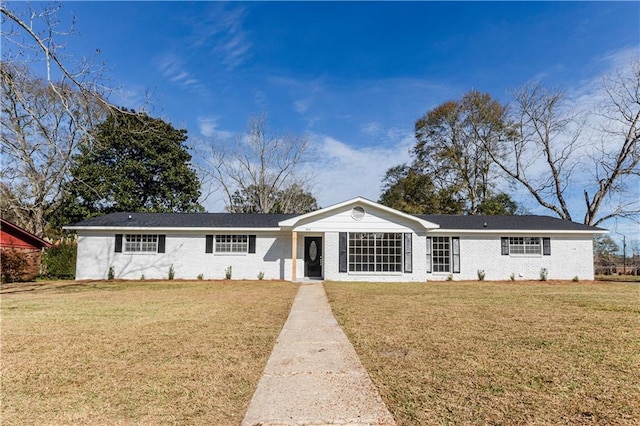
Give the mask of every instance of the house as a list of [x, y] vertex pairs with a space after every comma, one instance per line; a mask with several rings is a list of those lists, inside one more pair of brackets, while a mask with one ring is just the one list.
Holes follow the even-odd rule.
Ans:
[[342, 281], [378, 281], [475, 280], [482, 269], [487, 280], [508, 280], [512, 274], [517, 279], [539, 279], [542, 267], [548, 270], [548, 279], [593, 279], [593, 236], [606, 230], [545, 216], [476, 216], [410, 215], [359, 197], [303, 215], [207, 213], [115, 213], [77, 223], [65, 228], [78, 233], [77, 279], [107, 279], [111, 267], [116, 278], [130, 279], [149, 278], [166, 278], [171, 267], [177, 278], [194, 279], [200, 275], [207, 279], [222, 279], [230, 266], [233, 279], [256, 279], [260, 273], [267, 279], [299, 280], [308, 278]]
[[51, 244], [32, 234], [20, 227], [4, 219], [0, 219], [0, 251], [2, 251], [2, 259], [3, 277], [9, 277], [13, 280], [27, 281], [36, 278], [40, 273], [41, 259], [41, 255], [43, 248], [48, 248]]

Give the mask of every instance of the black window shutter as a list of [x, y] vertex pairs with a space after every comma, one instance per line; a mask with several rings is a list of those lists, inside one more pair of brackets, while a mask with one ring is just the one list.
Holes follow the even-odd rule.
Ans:
[[248, 252], [251, 253], [256, 253], [256, 235], [249, 235], [248, 238]]
[[504, 255], [509, 255], [509, 241], [508, 237], [502, 237], [501, 240], [501, 254]]
[[546, 256], [550, 256], [551, 254], [550, 238], [548, 237], [546, 237], [542, 239], [543, 241], [543, 255]]
[[213, 253], [213, 244], [214, 236], [212, 235], [206, 235], [205, 238], [206, 241], [205, 246], [205, 253]]
[[405, 233], [404, 236], [404, 273], [412, 273], [412, 233]]
[[432, 263], [431, 257], [432, 239], [429, 235], [427, 238], [426, 236], [426, 265], [427, 269], [426, 271], [427, 273], [431, 273]]
[[453, 268], [453, 273], [460, 273], [460, 238], [458, 237], [452, 237], [451, 240], [452, 240]]
[[122, 252], [123, 240], [123, 235], [121, 234], [116, 234], [115, 237], [115, 250], [113, 250], [117, 253], [121, 253]]
[[347, 232], [340, 232], [339, 235], [339, 272], [347, 272], [347, 264], [348, 266], [347, 257]]
[[160, 253], [165, 253], [166, 237], [166, 235], [158, 235], [158, 241], [157, 252]]

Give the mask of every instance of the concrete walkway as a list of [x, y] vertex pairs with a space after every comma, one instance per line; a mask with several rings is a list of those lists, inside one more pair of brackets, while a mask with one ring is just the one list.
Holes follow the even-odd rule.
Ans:
[[301, 284], [288, 318], [280, 334], [242, 423], [246, 426], [265, 425], [395, 425], [394, 421], [358, 358], [353, 347], [337, 323], [331, 311], [321, 282]]

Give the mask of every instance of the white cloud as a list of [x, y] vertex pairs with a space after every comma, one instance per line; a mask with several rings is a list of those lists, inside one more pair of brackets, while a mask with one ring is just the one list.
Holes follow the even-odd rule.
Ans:
[[202, 83], [196, 78], [192, 74], [186, 67], [182, 59], [173, 53], [166, 53], [159, 57], [156, 61], [162, 74], [170, 81], [180, 85], [181, 86], [186, 89], [196, 91], [201, 91], [204, 87]]
[[360, 126], [361, 131], [367, 135], [372, 136], [378, 136], [383, 130], [383, 126], [378, 122], [369, 122]]
[[390, 167], [409, 161], [409, 149], [413, 144], [413, 134], [404, 134], [402, 138], [390, 142], [385, 145], [361, 147], [354, 146], [326, 135], [315, 135], [311, 137], [314, 151], [313, 155], [314, 159], [307, 167], [307, 172], [313, 176], [312, 189], [316, 195], [321, 206], [328, 206], [357, 196], [361, 196], [375, 201], [379, 198], [382, 178]]
[[208, 14], [198, 16], [193, 18], [193, 40], [191, 48], [198, 49], [204, 45], [209, 46], [215, 60], [224, 64], [230, 70], [240, 65], [249, 57], [252, 45], [249, 39], [249, 34], [244, 28], [244, 22], [247, 12], [246, 8], [235, 5], [231, 6], [224, 3], [213, 3]]
[[197, 121], [200, 134], [205, 137], [216, 137], [225, 139], [231, 136], [232, 134], [231, 132], [218, 129], [218, 117], [198, 117]]
[[308, 110], [310, 106], [311, 102], [309, 99], [301, 99], [294, 101], [294, 108], [297, 113], [302, 114], [306, 113]]

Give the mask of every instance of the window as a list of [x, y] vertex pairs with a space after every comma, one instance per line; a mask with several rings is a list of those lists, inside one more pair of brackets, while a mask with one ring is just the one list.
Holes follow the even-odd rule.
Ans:
[[124, 252], [134, 253], [135, 252], [154, 252], [152, 253], [158, 252], [158, 235], [140, 234], [124, 234]]
[[541, 255], [546, 256], [551, 256], [551, 237], [501, 237], [501, 255], [530, 255], [537, 256]]
[[247, 253], [249, 248], [248, 239], [248, 235], [215, 235], [215, 253]]
[[427, 258], [427, 273], [436, 272], [445, 272], [460, 273], [460, 241], [459, 237], [445, 237], [435, 236], [433, 237], [427, 237], [427, 246], [426, 250]]
[[450, 272], [450, 264], [451, 252], [450, 237], [432, 237], [432, 250], [433, 272]]
[[541, 239], [538, 237], [509, 237], [509, 253], [513, 255], [541, 255]]
[[349, 233], [349, 272], [402, 272], [403, 244], [403, 233]]

